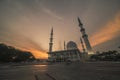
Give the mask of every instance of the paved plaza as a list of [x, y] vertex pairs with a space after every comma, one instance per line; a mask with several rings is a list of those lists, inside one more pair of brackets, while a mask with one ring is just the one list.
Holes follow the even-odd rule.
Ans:
[[118, 62], [88, 62], [86, 63], [73, 63], [68, 65], [65, 63], [58, 63], [50, 65], [37, 65], [39, 64], [35, 65], [29, 65], [15, 64], [11, 64], [7, 65], [9, 64], [0, 65], [0, 80], [120, 80], [120, 63]]

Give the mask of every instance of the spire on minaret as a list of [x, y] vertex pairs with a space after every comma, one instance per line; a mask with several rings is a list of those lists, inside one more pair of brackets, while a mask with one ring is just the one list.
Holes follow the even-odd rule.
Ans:
[[51, 30], [51, 35], [53, 35], [53, 26]]
[[80, 28], [82, 24], [83, 25], [81, 22], [81, 21], [78, 16], [79, 27], [80, 25]]
[[85, 48], [81, 37], [80, 38], [81, 43], [83, 51], [84, 52], [85, 52]]
[[78, 16], [79, 28], [80, 26], [80, 32], [82, 33], [82, 37], [84, 40], [87, 50], [88, 53], [93, 54], [92, 48], [88, 39], [88, 35], [86, 33], [84, 27], [83, 29], [83, 25], [80, 20]]
[[50, 37], [49, 49], [49, 52], [52, 52], [52, 48], [53, 42], [53, 28], [52, 26]]

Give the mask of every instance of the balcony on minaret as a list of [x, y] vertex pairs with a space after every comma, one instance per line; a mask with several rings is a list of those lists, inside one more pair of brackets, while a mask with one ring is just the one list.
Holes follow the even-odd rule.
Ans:
[[83, 28], [80, 29], [81, 32], [86, 30]]
[[51, 45], [53, 45], [53, 43], [48, 43]]
[[85, 34], [81, 36], [84, 38], [85, 37], [89, 37], [87, 36], [89, 35]]

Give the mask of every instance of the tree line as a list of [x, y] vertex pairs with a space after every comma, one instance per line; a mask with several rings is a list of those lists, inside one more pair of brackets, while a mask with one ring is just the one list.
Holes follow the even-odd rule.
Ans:
[[98, 53], [91, 55], [90, 60], [97, 61], [120, 61], [120, 53], [118, 51], [114, 50], [110, 51], [108, 51], [100, 53]]
[[23, 51], [15, 48], [11, 46], [7, 46], [6, 44], [1, 43], [0, 46], [0, 62], [22, 62], [35, 60], [35, 57], [33, 56], [31, 52]]

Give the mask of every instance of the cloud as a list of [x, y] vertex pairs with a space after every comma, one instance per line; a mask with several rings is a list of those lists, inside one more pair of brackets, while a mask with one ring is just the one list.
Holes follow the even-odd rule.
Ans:
[[120, 36], [119, 33], [120, 35], [120, 12], [118, 12], [113, 19], [113, 20], [108, 21], [104, 27], [98, 31], [95, 32], [90, 38], [91, 42], [92, 40], [91, 44], [93, 47], [97, 45], [101, 44], [107, 41], [111, 40], [116, 37], [119, 36]]
[[42, 7], [43, 12], [44, 12], [55, 18], [59, 20], [63, 20], [63, 18], [59, 16], [51, 10], [45, 7]]

